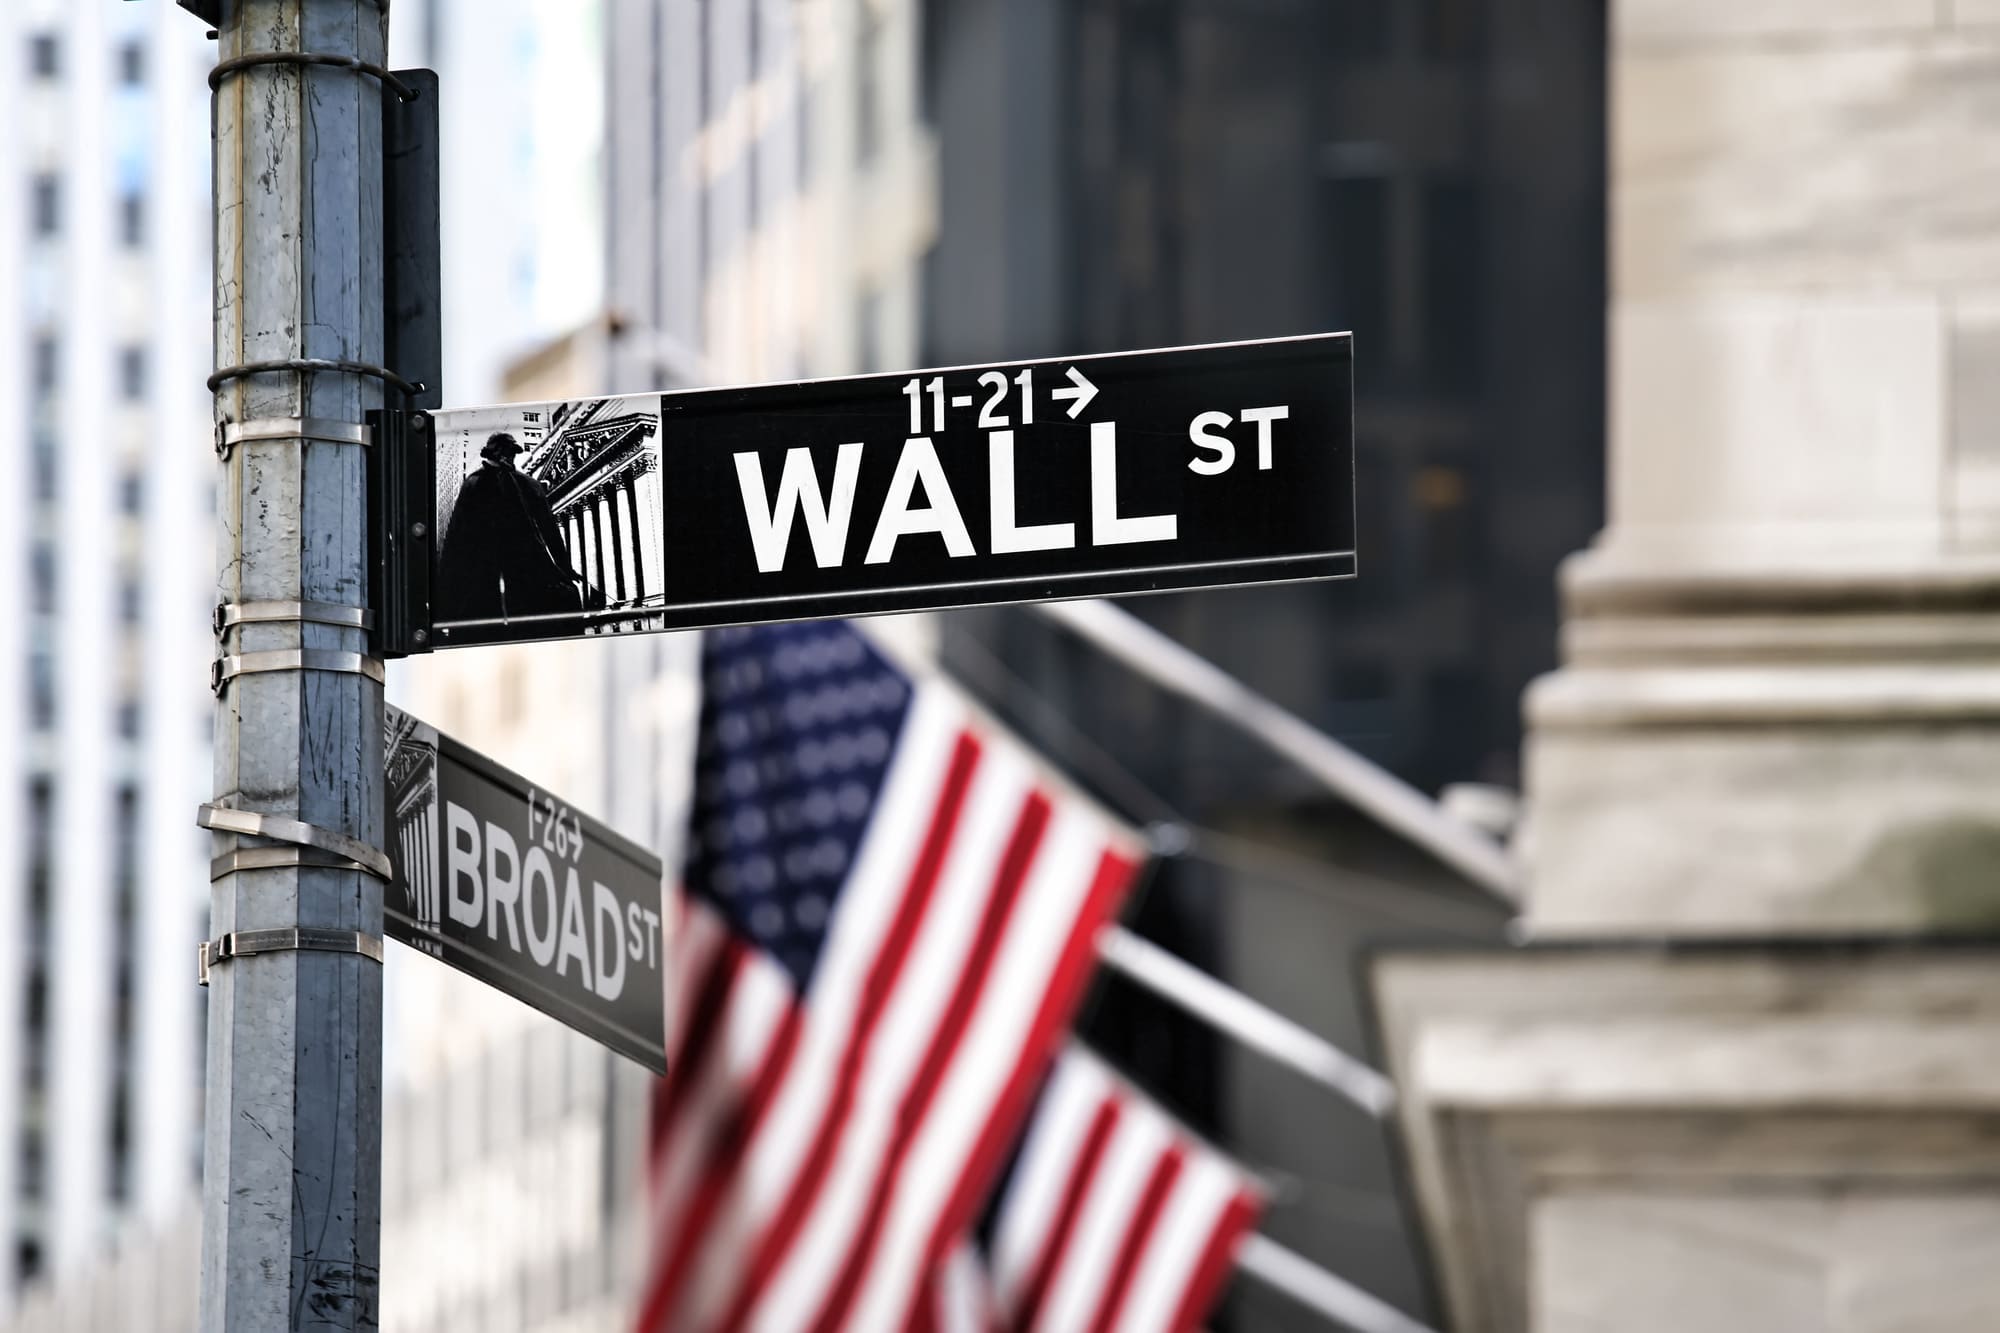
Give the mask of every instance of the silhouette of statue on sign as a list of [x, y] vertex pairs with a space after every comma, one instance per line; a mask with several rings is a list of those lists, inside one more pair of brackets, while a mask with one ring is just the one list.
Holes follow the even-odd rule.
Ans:
[[462, 483], [441, 548], [435, 614], [439, 621], [498, 620], [579, 613], [584, 609], [583, 576], [573, 569], [563, 532], [540, 485], [513, 466], [521, 447], [512, 434], [501, 432], [490, 435], [481, 450], [482, 464]]

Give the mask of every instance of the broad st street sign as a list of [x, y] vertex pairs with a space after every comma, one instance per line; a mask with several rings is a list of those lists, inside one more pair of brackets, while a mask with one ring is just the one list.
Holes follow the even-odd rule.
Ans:
[[387, 934], [531, 1005], [660, 1074], [665, 1074], [661, 860], [502, 767], [393, 707], [385, 710], [388, 809], [394, 877], [384, 896]]
[[410, 649], [1354, 575], [1351, 337], [1341, 334], [807, 382], [444, 411], [430, 415], [431, 477], [417, 480], [408, 531], [437, 537], [407, 548], [428, 563], [428, 612]]

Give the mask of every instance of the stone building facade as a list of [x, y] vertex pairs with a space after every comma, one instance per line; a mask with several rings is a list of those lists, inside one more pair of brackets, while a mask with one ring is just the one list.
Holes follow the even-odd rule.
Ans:
[[2000, 1241], [2000, 935], [2000, 471], [2000, 138], [2000, 7], [1980, 0], [1794, 4], [1785, 0], [1620, 0], [1612, 6], [1609, 525], [1565, 570], [1564, 666], [1528, 694], [1525, 947], [1507, 952], [1388, 956], [1373, 977], [1419, 1200], [1454, 1329], [1577, 1333], [1602, 1330], [1965, 1330], [2000, 1320], [2000, 1276], [1984, 1259]]

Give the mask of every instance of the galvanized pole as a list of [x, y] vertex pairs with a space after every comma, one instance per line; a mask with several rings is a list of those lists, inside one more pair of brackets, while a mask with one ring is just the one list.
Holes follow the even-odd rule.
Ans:
[[[380, 86], [367, 68], [384, 62], [388, 0], [221, 0], [214, 124], [215, 402], [219, 447], [218, 597], [222, 605], [212, 827], [258, 825], [266, 835], [217, 834], [212, 919], [206, 1105], [201, 1327], [206, 1330], [371, 1329], [377, 1327], [380, 1203], [383, 882], [350, 866], [383, 838], [383, 687], [358, 615], [368, 599], [364, 414], [384, 401], [383, 355]], [[282, 52], [334, 60], [285, 61]], [[277, 53], [276, 63], [234, 62]]]

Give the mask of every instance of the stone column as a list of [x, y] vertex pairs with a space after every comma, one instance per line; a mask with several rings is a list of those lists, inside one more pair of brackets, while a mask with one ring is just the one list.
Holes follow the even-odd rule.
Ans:
[[1907, 0], [1626, 0], [1617, 6], [1613, 53], [1610, 528], [1566, 573], [1565, 668], [1529, 694], [1531, 922], [1537, 935], [1618, 932], [1707, 934], [1986, 927], [2000, 919], [2000, 404], [2000, 5]]
[[1455, 1329], [1468, 1330], [1914, 1330], [2000, 1327], [2000, 1220], [2000, 869], [2000, 4], [1993, 0], [1618, 0], [1611, 51], [1610, 526], [1565, 572], [1564, 667], [1529, 691], [1523, 949], [1497, 957], [1386, 957], [1373, 976], [1390, 1064], [1403, 1086], [1414, 1181]]

